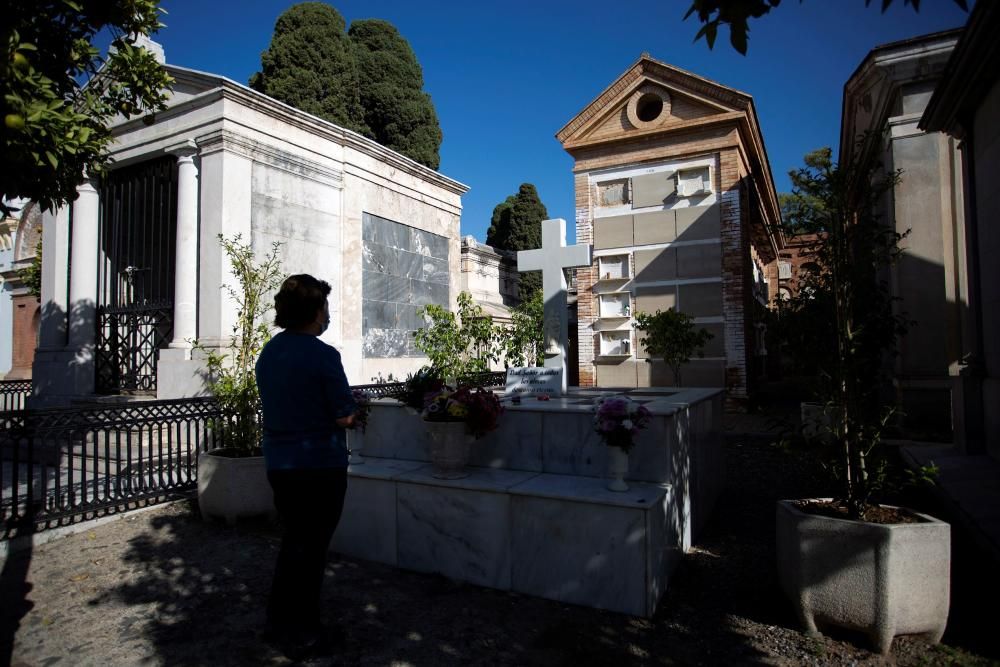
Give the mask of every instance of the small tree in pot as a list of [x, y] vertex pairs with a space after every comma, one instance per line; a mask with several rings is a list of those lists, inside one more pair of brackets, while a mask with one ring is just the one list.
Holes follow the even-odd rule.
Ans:
[[891, 480], [880, 437], [894, 410], [883, 398], [898, 337], [906, 331], [906, 321], [888, 287], [888, 267], [899, 257], [902, 235], [879, 221], [876, 213], [883, 197], [899, 181], [899, 173], [883, 174], [876, 164], [835, 165], [828, 148], [807, 154], [805, 167], [791, 173], [794, 191], [784, 207], [786, 226], [816, 239], [809, 251], [817, 268], [803, 277], [797, 294], [783, 308], [790, 351], [802, 366], [817, 369], [816, 393], [823, 402], [829, 436], [823, 439], [831, 454], [825, 465], [839, 490], [835, 498], [779, 502], [777, 510], [778, 577], [808, 631], [817, 632], [816, 621], [866, 631], [882, 653], [888, 651], [895, 634], [924, 633], [937, 642], [944, 630], [949, 604], [950, 526], [924, 515], [875, 502]]
[[265, 513], [274, 515], [273, 502], [261, 452], [262, 432], [258, 416], [259, 398], [254, 367], [261, 350], [270, 338], [269, 314], [271, 309], [270, 297], [280, 285], [283, 278], [278, 252], [280, 244], [275, 242], [266, 256], [258, 262], [249, 243], [243, 243], [240, 235], [228, 240], [220, 235], [219, 241], [232, 266], [237, 286], [223, 286], [237, 306], [237, 316], [227, 353], [208, 349], [196, 342], [195, 347], [206, 355], [205, 385], [218, 402], [222, 416], [213, 424], [220, 449], [206, 452], [199, 457], [199, 504], [203, 517], [221, 516], [231, 523], [238, 517]]

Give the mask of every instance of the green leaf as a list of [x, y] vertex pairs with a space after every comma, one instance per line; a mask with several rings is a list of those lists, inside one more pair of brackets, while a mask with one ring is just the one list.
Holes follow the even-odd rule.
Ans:
[[57, 158], [53, 153], [49, 151], [45, 151], [45, 155], [48, 161], [51, 165], [53, 169], [59, 168], [58, 167], [59, 162]]

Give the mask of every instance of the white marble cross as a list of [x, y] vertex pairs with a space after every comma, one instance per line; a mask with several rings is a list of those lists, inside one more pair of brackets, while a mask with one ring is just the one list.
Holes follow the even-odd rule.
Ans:
[[567, 290], [564, 268], [589, 267], [592, 262], [592, 246], [581, 244], [566, 247], [566, 224], [564, 219], [542, 220], [542, 249], [517, 251], [518, 272], [542, 270], [542, 290], [544, 302], [545, 357], [544, 366], [548, 368], [559, 368], [562, 372], [562, 393], [566, 394], [567, 386], [566, 352], [568, 331]]

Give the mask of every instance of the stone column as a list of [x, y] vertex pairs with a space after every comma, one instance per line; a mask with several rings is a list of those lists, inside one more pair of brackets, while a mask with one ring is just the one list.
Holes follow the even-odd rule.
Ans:
[[87, 177], [78, 188], [78, 198], [73, 204], [69, 298], [69, 348], [79, 350], [94, 346], [96, 330], [96, 307], [98, 283], [99, 195], [92, 178]]
[[198, 151], [197, 145], [190, 139], [180, 144], [167, 148], [167, 152], [176, 155], [178, 160], [177, 206], [173, 338], [168, 347], [178, 349], [190, 349], [197, 334], [198, 247], [199, 177], [195, 156]]

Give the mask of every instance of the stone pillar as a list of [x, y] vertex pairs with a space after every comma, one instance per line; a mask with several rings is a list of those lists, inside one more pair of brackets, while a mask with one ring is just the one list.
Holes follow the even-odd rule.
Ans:
[[177, 206], [173, 337], [169, 348], [189, 350], [197, 335], [198, 245], [198, 167], [194, 161], [198, 148], [193, 141], [188, 140], [179, 145], [168, 148], [167, 152], [178, 156]]
[[43, 217], [43, 257], [39, 345], [34, 357], [32, 374], [33, 394], [28, 400], [28, 408], [64, 405], [76, 398], [93, 394], [95, 385], [94, 346], [96, 334], [96, 304], [98, 284], [99, 194], [92, 179], [86, 179], [78, 188], [79, 196], [72, 206], [72, 230], [69, 224], [69, 207], [64, 207]]
[[96, 331], [96, 308], [98, 280], [99, 206], [99, 194], [92, 179], [88, 177], [78, 188], [78, 198], [73, 204], [69, 298], [69, 335], [68, 348], [76, 350], [83, 350], [94, 346]]
[[199, 338], [198, 321], [199, 257], [200, 210], [202, 203], [200, 193], [201, 167], [198, 144], [189, 139], [166, 148], [166, 152], [177, 156], [178, 173], [173, 322], [173, 336], [168, 348], [160, 350], [157, 368], [157, 399], [172, 399], [201, 395], [205, 393], [203, 374], [204, 370], [203, 360], [193, 358], [192, 342]]

